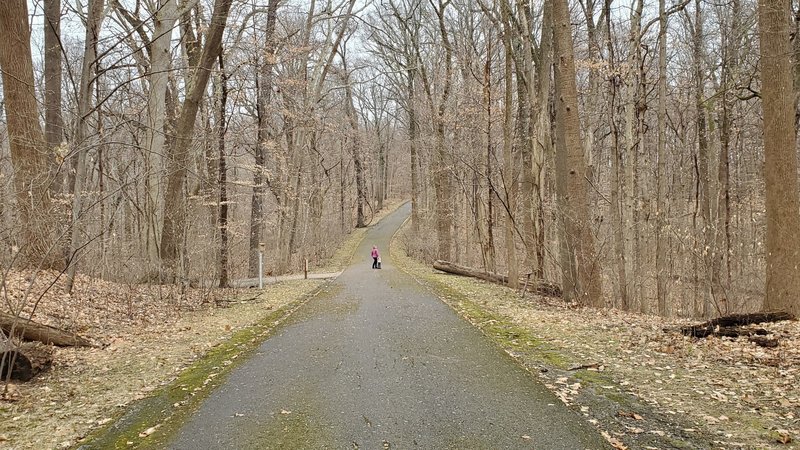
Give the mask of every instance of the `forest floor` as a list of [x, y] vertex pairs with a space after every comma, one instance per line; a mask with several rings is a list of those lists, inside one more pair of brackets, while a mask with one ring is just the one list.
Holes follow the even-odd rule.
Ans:
[[[266, 318], [283, 317], [283, 310], [315, 291], [325, 282], [320, 279], [288, 280], [268, 285], [263, 290], [243, 289], [187, 289], [182, 293], [178, 287], [149, 285], [127, 285], [78, 276], [72, 295], [65, 293], [63, 277], [42, 295], [45, 286], [59, 274], [41, 271], [28, 298], [39, 300], [32, 320], [80, 334], [95, 343], [93, 348], [46, 348], [53, 356], [53, 366], [27, 383], [0, 384], [0, 449], [32, 449], [71, 448], [91, 432], [116, 420], [136, 401], [149, 396], [175, 379], [195, 362], [242, 330], [253, 326]], [[354, 230], [325, 266], [315, 269], [317, 273], [339, 272], [348, 265], [367, 229]], [[17, 271], [8, 274], [3, 295], [12, 301], [21, 300], [34, 272]], [[374, 224], [403, 202], [393, 201], [372, 220]]]
[[[775, 449], [800, 448], [800, 323], [787, 321], [760, 325], [781, 341], [777, 348], [761, 348], [745, 339], [716, 338], [695, 339], [681, 335], [678, 329], [690, 321], [568, 305], [559, 300], [527, 294], [524, 299], [514, 290], [474, 279], [445, 274], [405, 256], [402, 234], [392, 245], [393, 261], [423, 284], [432, 288], [460, 314], [479, 328], [555, 392], [562, 401], [572, 406], [594, 424], [616, 449], [663, 448]], [[667, 446], [651, 444], [649, 437], [660, 436], [659, 442], [676, 442]], [[708, 443], [681, 446], [679, 441]]]

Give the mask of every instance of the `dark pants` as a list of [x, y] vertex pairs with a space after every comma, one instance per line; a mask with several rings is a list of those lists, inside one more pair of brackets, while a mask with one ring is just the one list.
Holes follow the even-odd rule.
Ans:
[[372, 267], [373, 269], [377, 269], [378, 267], [378, 257], [373, 257], [373, 263]]

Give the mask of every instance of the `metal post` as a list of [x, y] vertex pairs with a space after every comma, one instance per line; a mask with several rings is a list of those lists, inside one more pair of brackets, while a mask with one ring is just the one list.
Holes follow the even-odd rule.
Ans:
[[308, 279], [308, 259], [305, 259], [304, 270], [304, 279]]

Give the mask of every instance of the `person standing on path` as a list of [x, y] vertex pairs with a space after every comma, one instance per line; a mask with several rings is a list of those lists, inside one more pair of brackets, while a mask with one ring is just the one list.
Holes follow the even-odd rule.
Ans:
[[379, 252], [377, 246], [373, 246], [372, 248], [371, 255], [373, 259], [373, 263], [372, 268], [377, 270], [378, 266]]

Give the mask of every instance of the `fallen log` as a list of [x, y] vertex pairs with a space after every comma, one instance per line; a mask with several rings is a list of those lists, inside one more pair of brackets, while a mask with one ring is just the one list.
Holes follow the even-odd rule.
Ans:
[[24, 318], [17, 318], [14, 316], [0, 311], [0, 327], [7, 335], [11, 334], [13, 328], [13, 334], [25, 340], [41, 342], [45, 344], [50, 344], [58, 346], [67, 346], [88, 347], [93, 346], [91, 342], [73, 333], [61, 330], [57, 328], [42, 324], [37, 323]]
[[754, 324], [774, 322], [786, 320], [796, 320], [793, 315], [785, 312], [762, 312], [758, 313], [736, 314], [718, 318], [696, 325], [681, 327], [681, 333], [685, 335], [700, 338], [718, 334], [718, 327], [721, 329]]
[[[433, 263], [434, 269], [457, 275], [476, 278], [498, 284], [508, 285], [508, 277], [504, 275], [472, 268], [447, 261], [438, 260]], [[535, 293], [539, 295], [551, 297], [561, 297], [562, 293], [560, 286], [554, 283], [543, 280], [526, 280], [526, 278], [520, 278], [519, 285], [526, 287], [527, 291]]]

